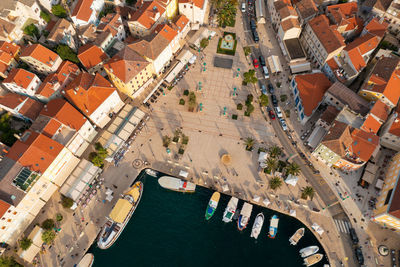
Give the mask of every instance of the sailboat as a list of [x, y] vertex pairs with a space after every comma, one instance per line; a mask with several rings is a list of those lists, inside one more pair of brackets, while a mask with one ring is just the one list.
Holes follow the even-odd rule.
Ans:
[[215, 211], [217, 208], [220, 197], [220, 193], [218, 192], [214, 192], [208, 204], [205, 214], [205, 219], [208, 220], [212, 217], [215, 212]]
[[263, 213], [259, 213], [256, 217], [255, 221], [254, 222], [251, 234], [251, 238], [252, 237], [256, 239], [257, 239], [261, 231], [264, 221], [264, 217]]
[[227, 223], [232, 221], [235, 214], [238, 203], [238, 198], [234, 197], [231, 197], [224, 212], [222, 220]]

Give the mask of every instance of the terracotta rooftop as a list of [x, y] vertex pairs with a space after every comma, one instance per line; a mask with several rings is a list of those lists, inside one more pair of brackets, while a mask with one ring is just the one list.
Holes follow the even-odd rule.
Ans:
[[125, 83], [129, 82], [138, 74], [150, 64], [150, 62], [146, 61], [143, 57], [127, 46], [119, 52], [104, 65], [104, 68], [111, 72], [121, 80]]
[[344, 39], [336, 29], [332, 29], [329, 25], [329, 21], [327, 17], [325, 15], [321, 15], [316, 17], [309, 21], [309, 24], [315, 34], [327, 52], [330, 53], [340, 48], [345, 46]]
[[189, 19], [184, 15], [182, 14], [177, 16], [172, 24], [172, 26], [177, 32], [181, 32], [184, 28], [189, 22]]
[[172, 42], [172, 41], [177, 35], [178, 34], [177, 31], [170, 27], [169, 25], [165, 24], [158, 24], [154, 30], [154, 32], [159, 34], [161, 35], [170, 42]]
[[330, 128], [328, 133], [326, 134], [321, 143], [332, 151], [338, 155], [342, 157], [346, 155], [346, 151], [348, 147], [352, 144], [352, 139], [350, 131], [351, 127], [345, 123], [341, 122], [335, 120], [331, 128]]
[[353, 111], [364, 116], [369, 112], [369, 103], [363, 98], [354, 92], [343, 84], [339, 82], [335, 82], [328, 90], [328, 93], [332, 95], [342, 103], [347, 106]]
[[370, 113], [374, 115], [378, 118], [382, 120], [382, 121], [386, 121], [391, 110], [391, 108], [385, 104], [381, 100], [377, 100], [371, 110]]
[[0, 218], [4, 215], [11, 205], [8, 203], [2, 200], [0, 200]]
[[103, 50], [95, 45], [89, 43], [80, 47], [78, 51], [78, 55], [77, 55], [83, 66], [88, 70], [107, 60], [108, 56], [103, 52]]
[[[329, 13], [336, 11], [339, 11], [343, 19], [344, 18], [348, 18], [357, 15], [357, 9], [358, 11], [357, 2], [347, 2], [349, 3], [345, 3], [327, 6], [326, 10], [328, 14]], [[336, 23], [340, 23], [340, 21], [339, 21]]]
[[19, 162], [22, 166], [27, 167], [36, 172], [43, 174], [58, 155], [64, 147], [54, 140], [42, 134], [27, 130], [22, 136], [10, 149], [9, 154], [8, 152], [7, 157]]
[[71, 15], [71, 17], [77, 16], [76, 17], [77, 19], [88, 22], [92, 13], [93, 12], [91, 8], [93, 1], [94, 0], [79, 0], [74, 9]]
[[165, 9], [157, 0], [153, 1], [148, 1], [144, 2], [140, 9], [137, 10], [132, 16], [129, 20], [132, 21], [136, 21], [141, 24], [144, 28], [149, 29], [151, 29], [156, 22], [156, 14], [159, 13], [161, 17], [162, 13], [164, 15]]
[[363, 130], [363, 131], [375, 133], [376, 134], [379, 130], [382, 125], [382, 123], [380, 122], [375, 118], [371, 115], [369, 114], [366, 119], [363, 123], [361, 127], [359, 128]]
[[88, 73], [80, 73], [75, 79], [75, 80], [68, 85], [64, 91], [64, 96], [84, 114], [89, 116], [116, 90], [104, 77], [97, 73], [95, 76]]
[[16, 109], [19, 105], [23, 104], [22, 105], [19, 110], [18, 113], [29, 119], [33, 121], [37, 118], [39, 114], [41, 109], [43, 108], [43, 104], [26, 96], [19, 95], [19, 94], [12, 93], [8, 93], [3, 96], [0, 96], [0, 105], [5, 106], [11, 109]]
[[399, 137], [400, 137], [400, 114], [398, 113], [397, 112], [397, 117], [393, 122], [389, 130], [389, 134], [390, 133]]
[[27, 89], [29, 85], [33, 80], [34, 78], [38, 78], [35, 74], [28, 71], [24, 69], [23, 69], [16, 68], [12, 69], [7, 77], [3, 82], [4, 83], [14, 83], [21, 87], [25, 89]]
[[285, 31], [286, 31], [293, 28], [301, 28], [300, 24], [298, 20], [294, 18], [289, 18], [291, 19], [287, 19], [282, 22], [281, 21], [281, 26], [284, 32]]
[[345, 47], [344, 50], [347, 51], [353, 65], [356, 69], [357, 71], [361, 71], [361, 69], [365, 67], [367, 63], [365, 61], [363, 56], [368, 53], [374, 50], [375, 50], [379, 43], [379, 38], [369, 33], [368, 33], [364, 35], [360, 37], [359, 37]]
[[201, 9], [203, 8], [205, 0], [179, 0], [180, 5], [182, 3], [191, 3], [195, 5], [197, 7]]
[[12, 59], [16, 56], [20, 49], [20, 46], [16, 45], [16, 44], [3, 41], [0, 41], [0, 62], [4, 63], [8, 65]]
[[385, 12], [389, 7], [393, 0], [376, 0], [375, 4], [372, 6], [375, 8]]
[[105, 16], [106, 17], [101, 18], [100, 24], [97, 26], [97, 30], [100, 31], [110, 31], [110, 32], [114, 37], [118, 32], [118, 27], [122, 25], [121, 21], [121, 17], [119, 14], [111, 13], [110, 13]]
[[128, 47], [129, 47], [141, 55], [142, 55], [154, 61], [169, 44], [169, 41], [160, 34], [154, 34], [146, 37], [133, 43], [128, 45]]
[[292, 6], [287, 5], [280, 9], [279, 10], [278, 12], [282, 21], [283, 20], [286, 18], [291, 16], [298, 17], [298, 15], [296, 11]]
[[365, 162], [368, 161], [379, 144], [379, 137], [373, 133], [364, 131], [359, 129], [354, 129], [351, 134], [353, 141], [350, 148], [349, 149], [350, 152], [352, 152], [354, 156], [360, 159]]
[[73, 29], [73, 27], [71, 23], [65, 19], [62, 18], [57, 21], [47, 37], [47, 41], [48, 40], [58, 43], [64, 38], [66, 32], [71, 28]]
[[33, 44], [24, 48], [21, 53], [21, 57], [31, 57], [37, 60], [50, 67], [52, 67], [53, 66], [55, 62], [59, 57], [57, 54], [43, 46], [39, 44]]
[[296, 75], [294, 79], [295, 79], [304, 110], [304, 114], [307, 116], [311, 116], [314, 109], [318, 106], [322, 99], [325, 93], [332, 84], [326, 76], [322, 73], [315, 73], [311, 74]]
[[385, 34], [388, 27], [388, 23], [384, 22], [380, 23], [377, 18], [373, 18], [365, 27], [365, 30], [381, 39], [383, 38]]
[[5, 20], [0, 18], [0, 36], [4, 38], [4, 39], [8, 38], [9, 34], [11, 34], [14, 29], [15, 29], [16, 25]]
[[312, 16], [318, 13], [318, 10], [313, 0], [302, 0], [298, 2], [297, 1], [296, 6], [297, 10], [300, 16], [304, 19]]
[[325, 111], [322, 114], [320, 118], [321, 120], [325, 122], [329, 125], [331, 125], [335, 120], [340, 111], [341, 110], [336, 109], [336, 107], [329, 105]]

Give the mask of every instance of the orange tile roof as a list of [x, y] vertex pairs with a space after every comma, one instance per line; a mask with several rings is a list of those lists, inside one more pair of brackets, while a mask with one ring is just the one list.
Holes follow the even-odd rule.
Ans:
[[77, 55], [79, 59], [85, 68], [89, 70], [93, 67], [94, 67], [108, 59], [108, 57], [103, 51], [103, 50], [95, 45], [88, 43], [88, 44], [81, 46], [78, 51], [78, 55]]
[[130, 21], [136, 21], [141, 24], [141, 25], [147, 29], [151, 29], [154, 24], [156, 23], [155, 19], [157, 13], [164, 14], [165, 10], [165, 8], [157, 1], [147, 1], [143, 3], [142, 7], [135, 12], [130, 19]]
[[71, 15], [71, 17], [76, 16], [77, 19], [88, 22], [93, 11], [92, 12], [91, 6], [93, 2], [93, 0], [79, 0], [74, 9]]
[[64, 147], [61, 144], [42, 134], [27, 130], [23, 135], [19, 141], [18, 139], [10, 149], [6, 156], [21, 164], [22, 166], [30, 168], [33, 171], [38, 172], [43, 174], [58, 155]]
[[118, 32], [118, 28], [121, 24], [122, 26], [121, 20], [121, 16], [118, 14], [114, 13], [110, 13], [101, 19], [100, 23], [97, 27], [96, 30], [99, 31], [109, 31], [114, 37]]
[[281, 20], [282, 20], [288, 17], [293, 16], [298, 17], [298, 15], [296, 11], [292, 6], [288, 5], [287, 5], [282, 8], [278, 10], [278, 12], [280, 16]]
[[17, 55], [20, 50], [20, 46], [17, 45], [13, 43], [9, 43], [4, 41], [0, 41], [0, 62], [2, 62], [8, 65], [13, 58]]
[[379, 144], [379, 137], [373, 133], [369, 132], [366, 132], [359, 129], [354, 129], [352, 133], [351, 133], [353, 141], [352, 145], [349, 147], [349, 151], [353, 153], [354, 156], [360, 159], [365, 162], [368, 161]]
[[329, 131], [324, 137], [321, 143], [332, 151], [338, 155], [342, 157], [345, 156], [347, 147], [351, 145], [352, 141], [350, 130], [350, 126], [345, 123], [338, 121], [335, 120], [332, 126], [329, 130]]
[[383, 21], [382, 23], [379, 22], [377, 18], [374, 18], [365, 26], [365, 30], [374, 35], [382, 39], [385, 34], [387, 27], [388, 29], [389, 24]]
[[350, 57], [351, 62], [355, 68], [357, 72], [361, 71], [366, 65], [366, 63], [364, 60], [364, 59], [358, 50], [359, 49], [355, 49], [348, 51], [349, 59]]
[[189, 3], [193, 4], [197, 7], [201, 9], [203, 8], [205, 0], [179, 0], [180, 5], [182, 2], [182, 4], [185, 3]]
[[32, 81], [34, 78], [38, 78], [36, 75], [24, 69], [15, 68], [13, 69], [12, 69], [7, 77], [3, 82], [4, 83], [15, 83], [19, 86], [25, 89], [27, 89], [29, 85]]
[[129, 82], [138, 74], [147, 67], [150, 63], [141, 56], [136, 52], [127, 46], [119, 52], [110, 60], [104, 65], [105, 69], [112, 73], [125, 83]]
[[400, 70], [396, 70], [396, 71], [392, 73], [392, 75], [383, 92], [383, 93], [387, 99], [393, 103], [395, 105], [398, 103], [400, 95], [400, 89], [399, 91], [400, 85]]
[[43, 104], [31, 98], [28, 98], [24, 105], [22, 107], [19, 111], [19, 113], [33, 121], [37, 118], [39, 114], [41, 109], [43, 108]]
[[367, 116], [366, 120], [365, 120], [360, 128], [364, 131], [369, 132], [375, 133], [376, 134], [379, 130], [382, 125], [382, 123], [381, 123], [372, 116], [371, 115], [367, 115]]
[[282, 22], [281, 21], [281, 26], [283, 31], [286, 31], [293, 28], [299, 28], [299, 29], [301, 28], [300, 24], [298, 20], [294, 18], [289, 18], [291, 19], [287, 19]]
[[21, 58], [24, 57], [31, 57], [37, 60], [50, 67], [54, 65], [54, 63], [59, 57], [57, 54], [43, 46], [39, 44], [33, 44], [24, 48], [21, 53]]
[[59, 98], [48, 102], [42, 110], [40, 114], [41, 115], [49, 117], [61, 124], [65, 125], [77, 131], [80, 129], [87, 120], [85, 116], [84, 116], [76, 109], [69, 103], [63, 99]]
[[2, 215], [4, 215], [11, 205], [8, 203], [2, 200], [0, 200], [0, 218], [4, 216]]
[[153, 60], [157, 59], [157, 58], [164, 50], [169, 45], [169, 41], [160, 34], [153, 34], [152, 36], [148, 36], [144, 39], [138, 40], [133, 43], [129, 44], [128, 46], [139, 54]]
[[357, 14], [358, 7], [357, 6], [357, 2], [350, 2], [346, 3], [333, 5], [327, 7], [327, 12], [332, 12], [333, 10], [337, 10], [341, 12], [345, 17], [349, 17]]
[[338, 69], [339, 67], [339, 66], [333, 57], [331, 59], [327, 61], [327, 63], [331, 69], [332, 71]]
[[348, 19], [346, 19], [347, 23], [348, 23], [346, 28], [345, 31], [349, 31], [353, 30], [357, 28], [357, 33], [361, 33], [361, 32], [363, 28], [364, 21], [361, 18], [357, 17], [352, 17]]
[[88, 73], [80, 73], [73, 82], [70, 83], [66, 88], [64, 92], [65, 97], [74, 105], [85, 115], [89, 116], [116, 90], [104, 77], [97, 73], [95, 76]]
[[313, 111], [318, 105], [321, 101], [325, 93], [329, 88], [332, 84], [326, 76], [322, 73], [314, 73], [312, 74], [295, 75], [295, 79], [304, 110], [304, 114], [307, 116], [311, 116]]
[[375, 36], [371, 34], [368, 33], [364, 35], [360, 37], [359, 37], [345, 47], [344, 50], [349, 51], [353, 49], [358, 49], [361, 55], [363, 55], [373, 50], [377, 47], [379, 43], [379, 39]]
[[27, 97], [28, 96], [24, 96], [14, 93], [7, 93], [4, 95], [0, 96], [0, 105], [5, 106], [11, 109], [14, 109], [24, 101]]
[[387, 119], [391, 110], [391, 108], [385, 104], [385, 103], [380, 100], [377, 100], [371, 110], [370, 113], [374, 115], [381, 120], [384, 121]]
[[324, 15], [321, 15], [316, 17], [309, 21], [309, 24], [315, 34], [327, 52], [330, 53], [340, 48], [341, 47], [345, 46], [344, 39], [337, 30], [329, 26], [329, 22], [328, 18]]
[[174, 23], [172, 25], [175, 29], [177, 32], [181, 32], [189, 22], [189, 20], [185, 15], [181, 14], [176, 17]]
[[389, 130], [389, 133], [393, 134], [391, 135], [395, 135], [399, 137], [400, 137], [400, 114], [398, 113], [397, 112], [397, 117], [393, 122]]
[[158, 24], [154, 30], [154, 32], [159, 34], [161, 35], [170, 42], [177, 36], [178, 32], [169, 26], [170, 25], [164, 24]]

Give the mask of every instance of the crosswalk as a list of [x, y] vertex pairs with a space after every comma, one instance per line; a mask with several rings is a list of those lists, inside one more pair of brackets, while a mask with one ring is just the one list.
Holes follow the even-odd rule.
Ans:
[[339, 232], [346, 233], [348, 234], [349, 232], [349, 228], [350, 230], [351, 226], [350, 222], [341, 220], [338, 220], [334, 219], [334, 222]]

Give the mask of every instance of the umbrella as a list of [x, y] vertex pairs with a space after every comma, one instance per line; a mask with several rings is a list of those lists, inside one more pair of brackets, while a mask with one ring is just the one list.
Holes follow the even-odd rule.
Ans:
[[318, 224], [314, 223], [313, 224], [311, 227], [320, 235], [322, 235], [324, 231]]
[[272, 202], [268, 201], [270, 200], [266, 198], [267, 199], [264, 199], [263, 203], [266, 207], [267, 206]]
[[231, 156], [228, 154], [224, 154], [223, 156], [222, 154], [221, 160], [224, 165], [230, 165], [231, 161]]
[[285, 181], [285, 183], [292, 185], [292, 186], [296, 186], [297, 182], [299, 178], [296, 176], [294, 176], [290, 174], [289, 175]]
[[290, 216], [295, 217], [296, 217], [296, 210], [290, 210]]
[[222, 185], [222, 188], [223, 192], [229, 191], [229, 188], [227, 184], [223, 184], [225, 185]]
[[254, 195], [253, 200], [255, 202], [259, 202], [260, 201], [260, 197], [258, 195]]

